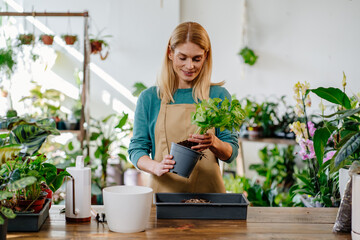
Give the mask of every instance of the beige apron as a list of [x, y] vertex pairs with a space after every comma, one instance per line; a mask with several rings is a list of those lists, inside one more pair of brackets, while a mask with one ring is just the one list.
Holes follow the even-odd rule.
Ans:
[[[150, 187], [151, 186], [155, 192], [178, 192], [201, 193], [226, 193], [217, 159], [213, 153], [208, 149], [204, 151], [205, 156], [200, 160], [197, 163], [189, 178], [182, 177], [176, 174], [168, 172], [159, 177], [155, 175], [151, 175]], [[155, 128], [155, 161], [161, 162], [165, 155], [169, 154], [172, 142], [176, 143], [187, 139], [191, 133], [195, 133], [197, 127], [191, 124], [191, 112], [195, 112], [196, 108], [194, 104], [167, 104], [162, 101]], [[210, 132], [215, 133], [213, 128]]]

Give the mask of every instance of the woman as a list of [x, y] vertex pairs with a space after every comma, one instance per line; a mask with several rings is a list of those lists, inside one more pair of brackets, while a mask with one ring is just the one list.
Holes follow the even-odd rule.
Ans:
[[[222, 83], [215, 84], [210, 82], [212, 67], [212, 54], [210, 40], [206, 31], [200, 24], [192, 22], [186, 22], [177, 26], [170, 37], [159, 78], [156, 87], [152, 87], [142, 92], [138, 100], [135, 113], [134, 132], [129, 148], [130, 159], [136, 167], [151, 174], [151, 186], [155, 192], [175, 192], [224, 193], [225, 189], [218, 163], [218, 159], [228, 163], [236, 158], [238, 151], [237, 136], [226, 130], [213, 129], [203, 135], [195, 134], [196, 126], [191, 124], [191, 112], [195, 111], [195, 103], [210, 98], [232, 99], [226, 88], [221, 87]], [[168, 171], [173, 168], [175, 162], [169, 154], [171, 143], [186, 140], [199, 143], [191, 149], [204, 152], [205, 156], [198, 162], [189, 178], [185, 178]]]

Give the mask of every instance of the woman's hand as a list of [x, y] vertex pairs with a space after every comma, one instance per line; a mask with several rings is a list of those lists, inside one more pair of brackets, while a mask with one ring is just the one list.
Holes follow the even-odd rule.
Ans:
[[166, 173], [171, 169], [174, 167], [175, 161], [171, 159], [174, 157], [171, 155], [166, 155], [162, 161], [160, 162], [156, 162], [156, 164], [154, 166], [153, 173], [158, 176], [161, 176]]
[[190, 134], [188, 140], [188, 141], [198, 143], [198, 145], [192, 147], [193, 150], [199, 151], [203, 151], [207, 149], [208, 149], [215, 154], [215, 156], [221, 160], [225, 161], [229, 159], [231, 157], [232, 153], [232, 148], [230, 144], [222, 141], [213, 134], [211, 133], [207, 133], [203, 135], [197, 134]]
[[193, 150], [199, 151], [203, 151], [209, 148], [214, 147], [215, 147], [215, 143], [218, 139], [219, 140], [214, 134], [210, 133], [207, 133], [203, 135], [199, 134], [190, 134], [188, 140], [188, 141], [198, 143], [198, 145], [192, 147]]

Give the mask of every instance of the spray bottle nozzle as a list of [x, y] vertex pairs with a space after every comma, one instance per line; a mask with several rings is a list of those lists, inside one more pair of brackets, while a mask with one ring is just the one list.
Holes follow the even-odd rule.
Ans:
[[84, 160], [83, 156], [77, 156], [76, 161], [76, 168], [84, 168]]

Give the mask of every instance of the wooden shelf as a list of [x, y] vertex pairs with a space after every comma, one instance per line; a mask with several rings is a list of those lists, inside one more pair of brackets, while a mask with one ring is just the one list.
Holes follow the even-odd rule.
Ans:
[[263, 143], [278, 144], [295, 145], [296, 143], [297, 142], [293, 139], [277, 138], [261, 138], [255, 139], [243, 138], [239, 138], [239, 142], [256, 142]]

